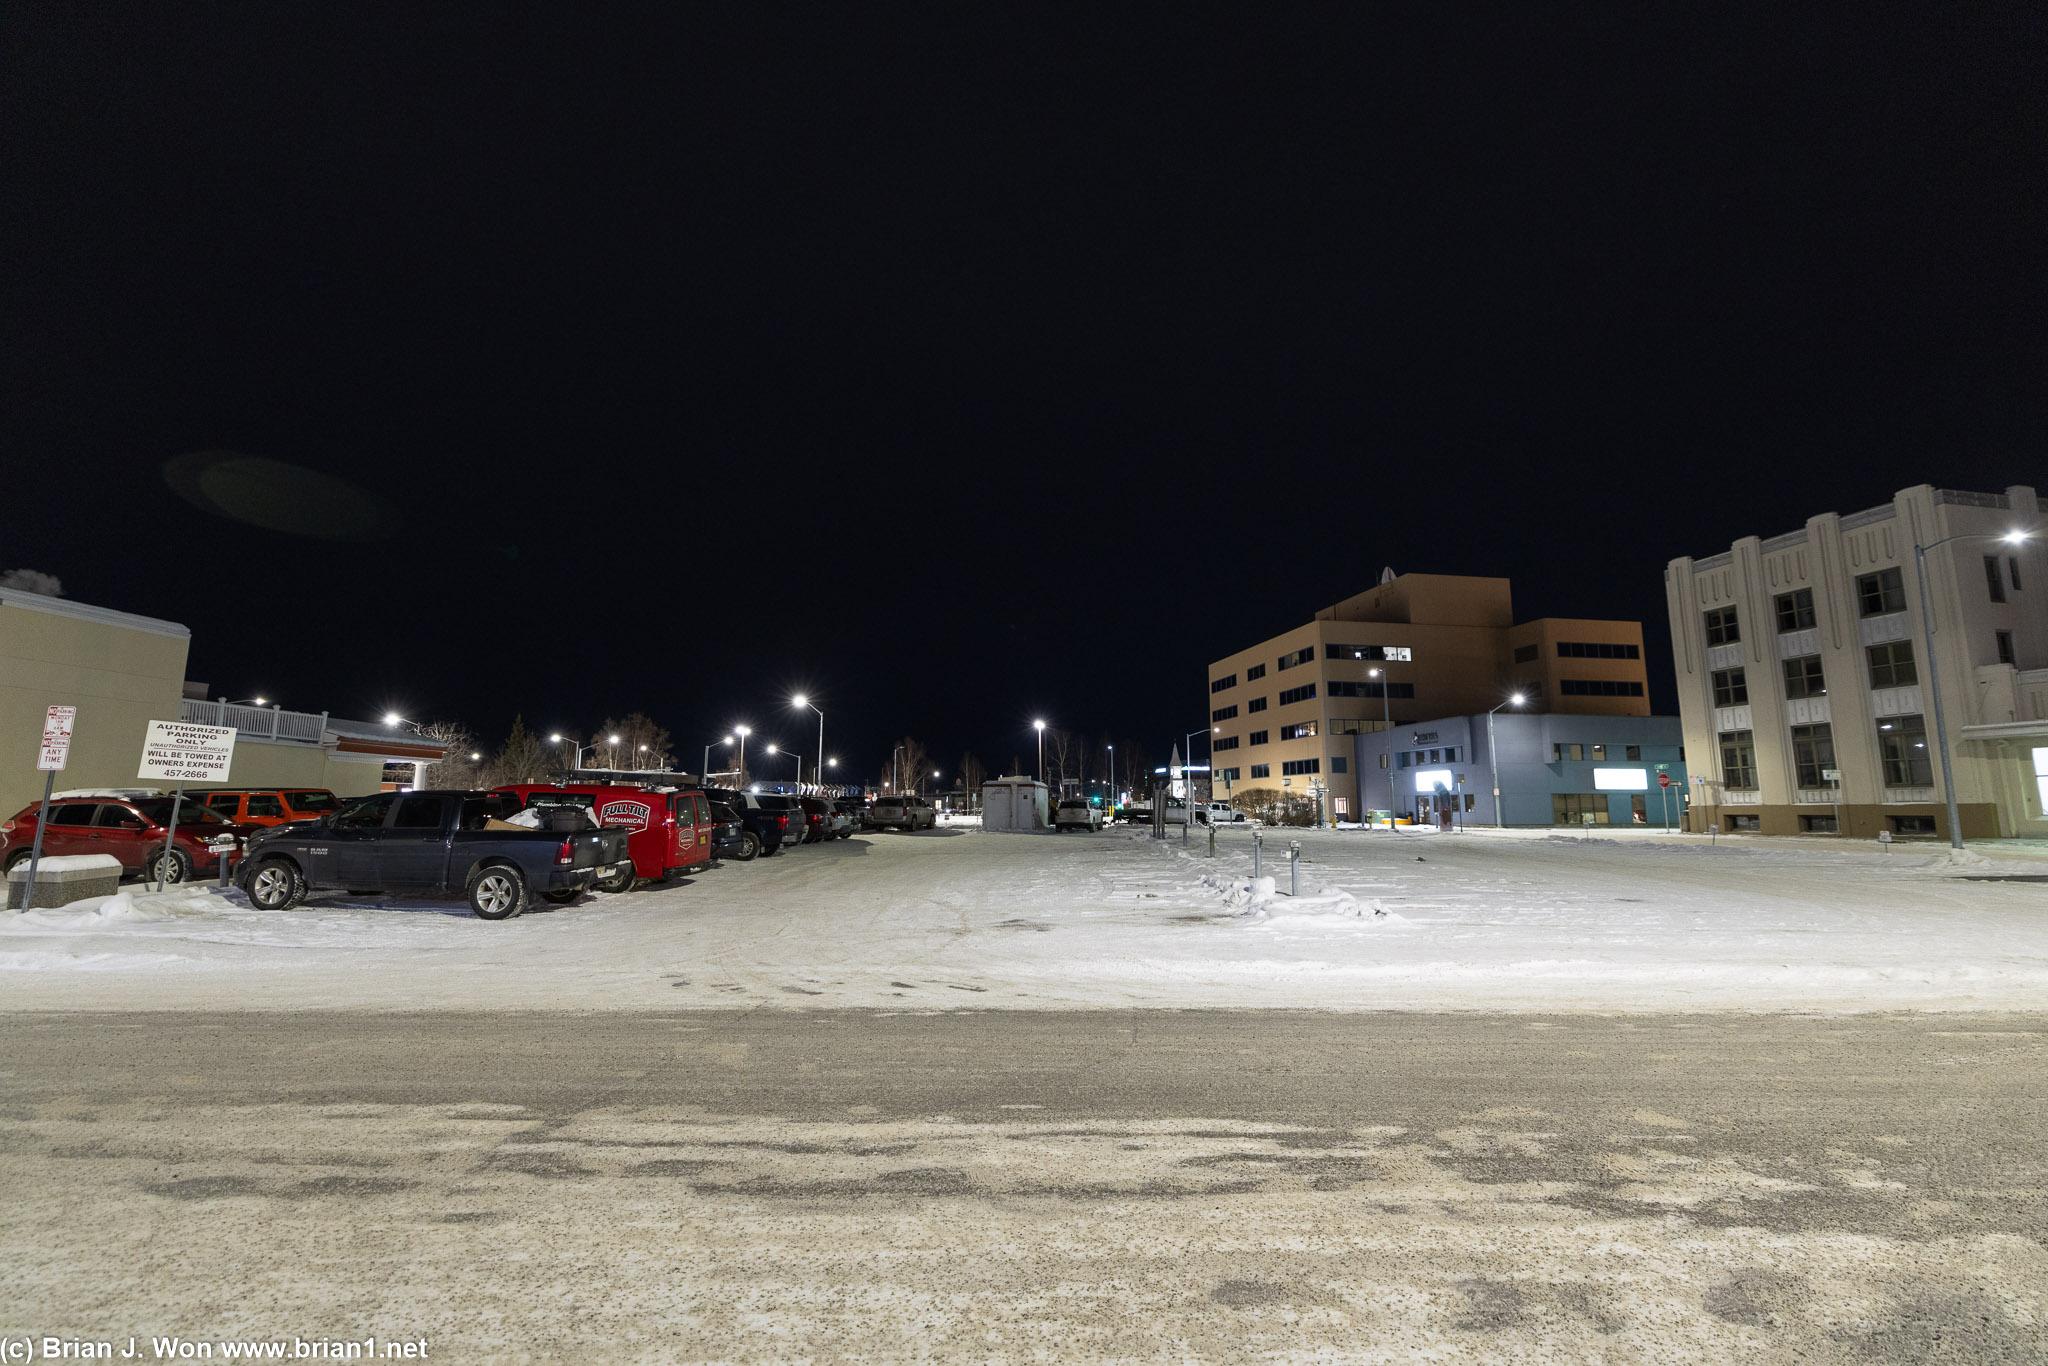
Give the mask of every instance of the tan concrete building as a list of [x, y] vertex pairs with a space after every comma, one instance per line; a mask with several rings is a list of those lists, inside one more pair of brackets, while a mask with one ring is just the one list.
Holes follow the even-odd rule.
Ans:
[[[1499, 578], [1412, 574], [1385, 579], [1380, 585], [1319, 611], [1313, 620], [1213, 662], [1208, 668], [1214, 787], [1219, 798], [1254, 787], [1307, 796], [1314, 786], [1326, 789], [1340, 818], [1390, 806], [1386, 773], [1367, 774], [1363, 795], [1351, 763], [1354, 735], [1435, 717], [1484, 712], [1519, 690], [1531, 711], [1627, 716], [1650, 715], [1640, 623], [1550, 618], [1514, 624], [1509, 581]], [[1462, 764], [1470, 757], [1458, 754], [1444, 762]]]
[[[1996, 495], [1921, 486], [1899, 492], [1891, 502], [1844, 516], [1825, 512], [1783, 536], [1743, 538], [1718, 555], [1671, 560], [1666, 583], [1685, 743], [1695, 786], [1693, 825], [1770, 834], [1839, 832], [1856, 837], [1947, 834], [1930, 678], [1938, 670], [1964, 837], [2048, 834], [2048, 563], [2036, 490], [2018, 485]], [[1914, 545], [1926, 546], [1935, 657], [1927, 657]], [[1999, 539], [2015, 529], [2035, 532], [2016, 545]]]
[[14, 589], [0, 589], [0, 820], [41, 799], [45, 775], [35, 766], [46, 709], [57, 704], [77, 707], [76, 726], [66, 768], [55, 777], [58, 790], [97, 786], [134, 786], [148, 720], [178, 720], [189, 642], [187, 626]]
[[393, 728], [313, 714], [188, 698], [185, 677], [190, 637], [185, 625], [19, 590], [0, 588], [0, 820], [41, 799], [44, 777], [35, 765], [44, 716], [52, 704], [78, 708], [67, 767], [54, 780], [57, 791], [138, 787], [141, 748], [151, 719], [234, 726], [238, 732], [230, 771], [230, 785], [324, 787], [343, 797], [378, 792], [388, 764], [422, 764], [443, 758], [444, 746]]

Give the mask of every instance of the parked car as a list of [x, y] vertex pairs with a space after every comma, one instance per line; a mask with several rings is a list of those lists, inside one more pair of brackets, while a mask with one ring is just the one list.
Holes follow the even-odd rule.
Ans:
[[715, 858], [751, 859], [746, 852], [745, 831], [738, 813], [722, 802], [707, 799], [707, 807], [712, 823], [712, 841]]
[[843, 798], [834, 800], [835, 811], [839, 821], [838, 838], [846, 839], [865, 827], [865, 804], [856, 799]]
[[626, 785], [590, 784], [512, 784], [495, 790], [517, 794], [523, 809], [571, 806], [588, 813], [595, 825], [629, 829], [630, 860], [614, 876], [599, 883], [599, 891], [627, 892], [641, 879], [661, 882], [712, 858], [713, 843], [708, 805], [700, 792]]
[[218, 789], [186, 793], [186, 801], [199, 800], [227, 822], [269, 826], [314, 819], [338, 808], [340, 802], [333, 792], [323, 789]]
[[574, 830], [528, 828], [508, 823], [523, 807], [514, 792], [430, 791], [384, 793], [351, 801], [316, 822], [274, 826], [249, 838], [238, 881], [254, 903], [265, 910], [287, 909], [318, 891], [393, 892], [466, 897], [477, 917], [500, 921], [521, 911], [532, 893], [558, 905], [570, 901], [630, 863], [629, 831], [616, 827]]
[[800, 809], [794, 809], [790, 798], [777, 794], [748, 793], [726, 788], [705, 789], [708, 796], [732, 809], [739, 817], [745, 834], [752, 839], [743, 841], [745, 850], [735, 855], [740, 861], [749, 861], [756, 857], [772, 855], [786, 844], [792, 845], [802, 838], [803, 820]]
[[934, 827], [937, 822], [936, 810], [928, 800], [914, 794], [877, 797], [873, 809], [873, 820], [876, 829], [899, 828], [908, 831]]
[[1196, 818], [1198, 823], [1219, 825], [1226, 824], [1247, 824], [1256, 823], [1254, 817], [1230, 806], [1227, 802], [1212, 801], [1197, 804]]
[[[174, 797], [83, 797], [51, 802], [46, 823], [40, 801], [0, 825], [0, 862], [9, 871], [31, 857], [38, 824], [44, 827], [42, 852], [47, 857], [105, 853], [118, 859], [126, 872], [141, 872], [152, 880], [159, 879]], [[178, 804], [177, 827], [170, 837], [170, 883], [217, 875], [222, 854], [232, 857], [246, 838], [262, 831], [263, 827], [226, 822], [208, 807], [189, 799]]]
[[834, 799], [818, 797], [804, 797], [799, 799], [807, 820], [807, 842], [820, 842], [851, 835], [853, 819]]
[[1062, 832], [1072, 829], [1092, 831], [1103, 827], [1103, 814], [1100, 808], [1096, 807], [1083, 797], [1061, 799], [1055, 811], [1055, 829]]

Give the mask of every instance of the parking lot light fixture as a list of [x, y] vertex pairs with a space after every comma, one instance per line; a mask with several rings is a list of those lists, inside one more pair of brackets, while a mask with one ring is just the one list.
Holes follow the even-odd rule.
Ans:
[[1923, 545], [1916, 543], [1913, 548], [1919, 593], [1919, 607], [1926, 648], [1931, 698], [1933, 705], [1937, 747], [1943, 783], [1950, 847], [1958, 852], [1964, 848], [1959, 819], [1959, 809], [1952, 768], [1952, 758], [1946, 726], [1940, 671], [1935, 653], [1935, 631], [1931, 613], [1929, 584], [1926, 567], [1926, 552], [1951, 542], [1969, 540], [1993, 540], [2008, 544], [2024, 543], [2033, 533], [2030, 529], [2016, 529], [2003, 533], [1958, 533]]
[[[1502, 703], [1498, 704], [1487, 713], [1487, 727], [1492, 796], [1496, 829], [1503, 828], [1502, 797], [1499, 780], [1495, 737], [1494, 714], [1504, 706], [1521, 707], [1525, 701], [1525, 695], [1517, 691]], [[1392, 767], [1391, 735], [1386, 736], [1387, 762], [1391, 775]]]
[[821, 709], [812, 704], [806, 694], [797, 694], [792, 699], [792, 706], [799, 709], [807, 708], [815, 712], [819, 717], [818, 740], [818, 754], [822, 756], [823, 750], [824, 714]]
[[1046, 722], [1039, 718], [1032, 723], [1037, 734], [1038, 752], [1038, 766], [1037, 779], [1042, 784], [1045, 780], [1043, 745]]
[[396, 726], [402, 724], [404, 719], [398, 714], [394, 712], [387, 712], [383, 719], [383, 723], [388, 726]]

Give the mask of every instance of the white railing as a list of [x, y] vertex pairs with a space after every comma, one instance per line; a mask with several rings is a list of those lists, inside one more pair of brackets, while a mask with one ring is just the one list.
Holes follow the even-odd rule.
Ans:
[[260, 707], [229, 703], [224, 699], [212, 701], [188, 698], [182, 701], [181, 720], [194, 724], [235, 727], [239, 738], [313, 744], [322, 743], [329, 713], [314, 714], [283, 710], [280, 706]]

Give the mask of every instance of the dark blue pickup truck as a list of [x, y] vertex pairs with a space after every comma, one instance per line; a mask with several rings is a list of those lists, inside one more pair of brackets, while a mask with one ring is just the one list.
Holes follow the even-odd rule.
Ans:
[[501, 921], [519, 912], [532, 894], [559, 905], [572, 900], [629, 859], [627, 829], [592, 829], [573, 811], [577, 829], [527, 828], [510, 820], [521, 815], [521, 802], [515, 794], [466, 791], [390, 792], [348, 801], [318, 821], [276, 826], [248, 840], [237, 880], [255, 905], [267, 910], [288, 909], [316, 891], [391, 892], [466, 897], [477, 917]]

